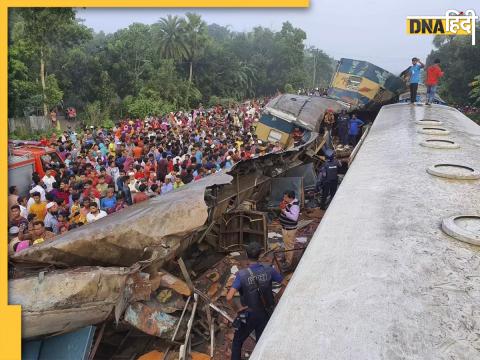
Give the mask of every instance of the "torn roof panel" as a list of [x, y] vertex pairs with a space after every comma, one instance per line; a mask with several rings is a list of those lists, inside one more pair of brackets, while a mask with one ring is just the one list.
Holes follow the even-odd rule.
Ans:
[[206, 187], [230, 183], [232, 177], [224, 173], [217, 173], [201, 180], [185, 186], [176, 191], [159, 196], [129, 207], [119, 212], [90, 224], [75, 229], [57, 237], [52, 241], [31, 247], [13, 255], [12, 260], [18, 262], [38, 263], [71, 266], [101, 265], [128, 266], [150, 257], [153, 249], [157, 251], [156, 259], [166, 258], [180, 245], [179, 241], [204, 224], [208, 217], [207, 206], [204, 199]]
[[328, 109], [332, 109], [335, 112], [339, 112], [343, 109], [347, 109], [347, 106], [336, 100], [330, 99], [324, 97], [314, 96], [310, 97], [306, 96], [290, 94], [284, 94], [276, 97], [267, 104], [264, 109], [264, 113], [277, 117], [311, 131], [318, 131], [320, 124], [323, 119], [324, 114]]

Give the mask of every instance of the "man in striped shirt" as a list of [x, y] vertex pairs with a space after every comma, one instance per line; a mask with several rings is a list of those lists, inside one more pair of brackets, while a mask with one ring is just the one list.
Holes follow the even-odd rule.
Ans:
[[282, 227], [282, 235], [285, 246], [286, 251], [285, 255], [288, 267], [292, 266], [293, 257], [294, 253], [293, 251], [296, 240], [296, 234], [298, 223], [298, 219], [300, 211], [299, 201], [295, 197], [295, 193], [293, 190], [289, 190], [284, 193], [284, 197], [282, 202], [280, 206], [281, 211], [279, 216], [279, 220]]

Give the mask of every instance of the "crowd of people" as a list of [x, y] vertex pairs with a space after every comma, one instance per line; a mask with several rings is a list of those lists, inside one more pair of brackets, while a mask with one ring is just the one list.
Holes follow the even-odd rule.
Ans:
[[253, 102], [225, 110], [219, 106], [209, 110], [201, 108], [187, 112], [169, 113], [162, 117], [150, 116], [144, 119], [124, 119], [110, 129], [99, 127], [89, 127], [78, 133], [69, 129], [58, 136], [42, 140], [43, 145], [56, 148], [63, 162], [56, 162], [48, 158], [44, 160], [46, 175], [33, 174], [31, 190], [27, 196], [19, 196], [15, 186], [9, 187], [9, 251], [13, 253], [51, 239], [55, 236], [92, 222], [152, 197], [174, 191], [189, 183], [220, 171], [228, 171], [236, 162], [283, 149], [279, 144], [264, 143], [256, 137], [255, 128], [263, 103]]

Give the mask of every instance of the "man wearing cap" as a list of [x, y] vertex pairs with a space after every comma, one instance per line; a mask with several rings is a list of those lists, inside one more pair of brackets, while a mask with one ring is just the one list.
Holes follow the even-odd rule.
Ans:
[[15, 226], [13, 226], [9, 228], [8, 237], [8, 242], [9, 240], [8, 247], [8, 253], [10, 256], [14, 254], [16, 249], [16, 245], [20, 242], [18, 235], [20, 231], [19, 227]]
[[[273, 311], [274, 305], [274, 299], [272, 291], [272, 282], [282, 283], [283, 277], [272, 267], [268, 265], [264, 265], [258, 262], [262, 249], [260, 245], [255, 242], [251, 242], [246, 249], [247, 256], [251, 264], [245, 269], [238, 271], [235, 279], [226, 297], [227, 302], [234, 307], [238, 314], [234, 322], [235, 332], [232, 344], [231, 354], [231, 360], [240, 360], [242, 345], [252, 331], [255, 331], [255, 336], [257, 343]], [[234, 295], [238, 291], [240, 295], [241, 306], [233, 302]]]
[[58, 206], [56, 202], [50, 202], [46, 205], [47, 213], [44, 219], [44, 225], [46, 229], [51, 231], [55, 234], [59, 233], [58, 221], [57, 217], [58, 211]]

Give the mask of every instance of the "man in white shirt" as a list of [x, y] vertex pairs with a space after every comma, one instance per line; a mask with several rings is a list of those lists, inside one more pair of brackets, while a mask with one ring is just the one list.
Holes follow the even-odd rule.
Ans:
[[46, 186], [46, 191], [49, 192], [53, 189], [53, 183], [57, 182], [56, 181], [55, 178], [52, 173], [52, 170], [47, 170], [45, 175], [42, 179], [43, 182]]
[[98, 205], [96, 202], [91, 202], [89, 206], [90, 210], [86, 217], [87, 223], [91, 223], [96, 221], [102, 218], [107, 216], [107, 214], [105, 211], [101, 210], [99, 210]]
[[56, 202], [50, 202], [46, 205], [47, 213], [44, 219], [44, 226], [57, 235], [59, 232], [57, 215], [58, 211], [58, 206]]

